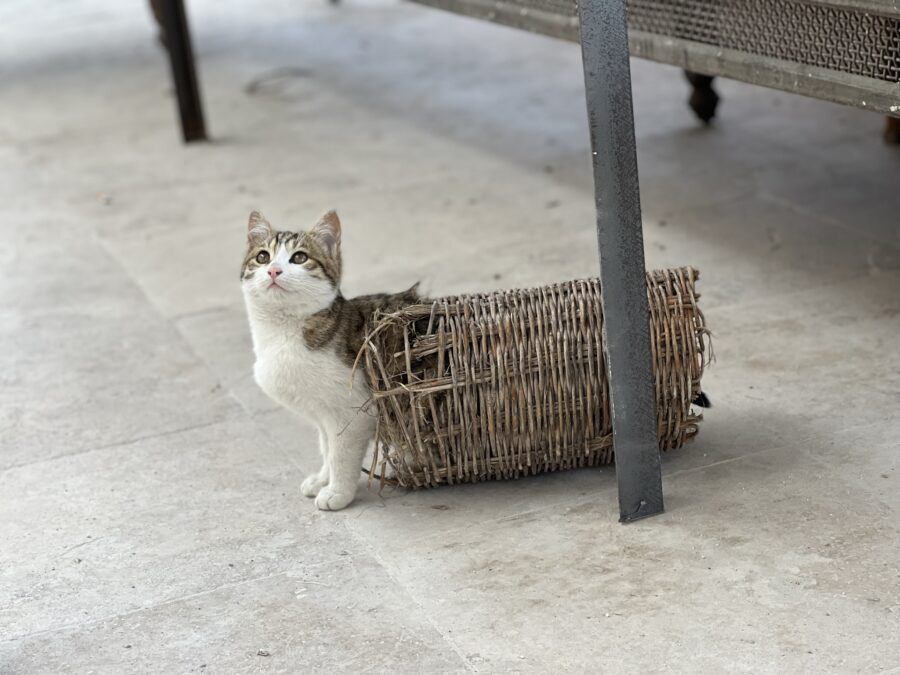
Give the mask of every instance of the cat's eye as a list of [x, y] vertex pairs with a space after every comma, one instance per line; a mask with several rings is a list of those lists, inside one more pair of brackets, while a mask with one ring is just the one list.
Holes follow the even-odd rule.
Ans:
[[260, 251], [256, 257], [256, 262], [260, 264], [267, 264], [270, 259], [270, 254], [266, 251]]
[[300, 251], [296, 251], [292, 256], [289, 261], [294, 264], [303, 264], [309, 259], [307, 253]]

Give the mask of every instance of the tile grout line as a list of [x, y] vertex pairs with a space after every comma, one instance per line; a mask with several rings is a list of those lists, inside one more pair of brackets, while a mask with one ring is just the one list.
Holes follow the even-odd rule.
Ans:
[[[861, 234], [858, 228], [854, 228], [841, 220], [830, 217], [828, 215], [811, 211], [786, 199], [779, 197], [764, 190], [761, 190], [758, 195], [765, 200], [788, 209], [798, 214], [817, 220], [841, 230], [859, 236]], [[900, 253], [900, 248], [897, 243], [880, 238], [874, 237], [867, 233], [862, 235], [862, 238], [867, 239], [872, 243], [889, 248], [896, 253]]]
[[62, 454], [52, 457], [16, 464], [0, 469], [0, 476], [9, 471], [69, 458], [121, 447], [127, 447], [144, 441], [161, 438], [221, 424], [227, 420], [213, 420], [167, 431], [145, 435], [90, 447], [71, 453]]
[[[305, 476], [309, 474], [290, 452], [289, 453], [273, 434], [257, 419], [258, 415], [226, 385], [222, 382], [203, 356], [195, 350], [193, 346], [183, 333], [178, 324], [173, 321], [172, 325], [174, 329], [186, 344], [189, 350], [215, 378], [216, 380], [247, 418], [248, 422], [260, 433], [268, 437], [276, 446], [280, 454], [296, 469]], [[281, 406], [268, 412], [283, 410]]]
[[[240, 398], [219, 377], [201, 353], [196, 350], [190, 340], [184, 334], [179, 324], [179, 320], [226, 308], [229, 306], [224, 306], [185, 314], [169, 320], [173, 328], [186, 345], [188, 349], [213, 376], [219, 384], [236, 403], [239, 408], [246, 416], [250, 424], [260, 433], [270, 438], [278, 448], [278, 452], [296, 469], [305, 476], [309, 474], [290, 452], [288, 452], [273, 434], [257, 419], [258, 415]], [[280, 405], [272, 411], [284, 410]], [[246, 375], [241, 376], [242, 380]]]
[[[141, 283], [134, 277], [130, 273], [120, 261], [114, 250], [110, 247], [110, 243], [96, 228], [92, 228], [92, 237], [103, 250], [115, 263], [130, 282], [143, 297], [156, 314], [158, 318], [171, 328], [187, 351], [192, 355], [207, 373], [212, 381], [220, 387], [233, 400], [255, 428], [271, 437], [268, 431], [264, 429], [256, 419], [253, 413], [232, 391], [223, 381], [204, 357], [187, 338], [179, 325], [180, 321], [195, 316], [222, 310], [232, 305], [225, 305], [199, 310], [195, 312], [188, 312], [172, 317], [167, 316], [158, 305], [154, 302]], [[290, 464], [305, 474], [298, 462], [279, 445], [279, 450], [288, 460]], [[199, 425], [195, 428], [221, 423], [221, 420]], [[136, 440], [144, 440], [155, 436], [150, 436]], [[103, 447], [112, 447], [119, 444], [111, 444]], [[95, 450], [104, 448], [91, 448]], [[186, 431], [193, 427], [180, 431]]]
[[[91, 237], [97, 244], [117, 266], [129, 283], [138, 291], [159, 320], [173, 331], [182, 345], [196, 360], [209, 377], [210, 381], [222, 389], [230, 399], [236, 403], [237, 408], [252, 418], [249, 412], [225, 385], [202, 357], [192, 347], [173, 320], [165, 316], [151, 299], [145, 290], [120, 262], [118, 256], [111, 250], [104, 239], [95, 228], [91, 228]], [[85, 448], [81, 450], [31, 462], [24, 462], [0, 468], [0, 477], [9, 471], [69, 457], [74, 457], [121, 446], [128, 446], [139, 442], [212, 426], [223, 423], [225, 419], [216, 419], [160, 433], [153, 433]]]
[[223, 304], [207, 307], [202, 309], [192, 310], [180, 313], [167, 317], [167, 321], [176, 326], [179, 322], [197, 317], [224, 311], [231, 309], [235, 305], [229, 304]]
[[288, 574], [287, 569], [266, 575], [224, 584], [217, 587], [173, 598], [157, 603], [144, 606], [123, 612], [116, 613], [78, 623], [71, 623], [20, 635], [12, 638], [6, 638], [0, 639], [0, 644], [12, 644], [37, 637], [58, 632], [82, 629], [117, 619], [148, 611], [152, 611], [169, 605], [205, 596], [223, 590], [228, 590], [254, 582], [263, 581]]
[[[291, 568], [276, 571], [262, 576], [242, 579], [200, 591], [190, 593], [122, 612], [116, 612], [102, 617], [75, 623], [65, 624], [12, 637], [0, 639], [0, 644], [11, 644], [43, 635], [64, 631], [84, 629], [102, 623], [144, 612], [150, 612], [174, 604], [252, 583], [263, 581], [283, 576], [291, 580]], [[306, 569], [314, 569], [336, 562], [337, 558], [306, 565]], [[344, 560], [356, 558], [363, 554], [351, 554], [339, 558]], [[309, 580], [297, 578], [297, 582], [309, 584]], [[61, 556], [69, 551], [64, 551]]]
[[[844, 287], [849, 283], [857, 282], [872, 275], [861, 271], [858, 275], [846, 279], [829, 281], [807, 288], [788, 290], [781, 293], [774, 293], [767, 295], [765, 299], [740, 300], [735, 302], [726, 302], [703, 307], [704, 314], [715, 313], [721, 311], [729, 312], [738, 309], [754, 309], [756, 305], [762, 305], [769, 304], [772, 298], [786, 299], [799, 298], [812, 292]], [[881, 270], [879, 274], [886, 275], [896, 274], [891, 270]], [[873, 244], [882, 244], [875, 240], [871, 240]], [[715, 330], [712, 337], [716, 337]]]
[[392, 571], [380, 554], [369, 541], [360, 536], [351, 528], [347, 527], [346, 521], [343, 522], [344, 528], [356, 542], [364, 547], [392, 581], [399, 586], [415, 605], [425, 619], [458, 656], [469, 672], [475, 673], [479, 672], [469, 661], [454, 640], [442, 630], [434, 619], [412, 592]]

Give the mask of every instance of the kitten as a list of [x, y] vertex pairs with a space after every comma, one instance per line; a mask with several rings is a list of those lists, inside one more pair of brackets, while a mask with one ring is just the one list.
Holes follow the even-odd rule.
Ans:
[[405, 292], [345, 299], [341, 293], [341, 224], [335, 211], [329, 211], [310, 230], [303, 232], [276, 231], [258, 212], [252, 212], [248, 224], [248, 246], [241, 273], [242, 285], [256, 358], [253, 376], [266, 395], [290, 410], [306, 418], [318, 428], [323, 467], [301, 484], [301, 493], [314, 498], [318, 509], [341, 510], [354, 500], [365, 452], [374, 436], [375, 418], [361, 409], [371, 395], [361, 368], [353, 374], [353, 364], [375, 311], [389, 312], [419, 301], [415, 286]]

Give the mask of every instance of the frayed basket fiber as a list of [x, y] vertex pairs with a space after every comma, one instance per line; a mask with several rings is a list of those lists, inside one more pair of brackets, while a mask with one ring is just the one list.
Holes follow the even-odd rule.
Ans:
[[[591, 278], [538, 288], [453, 297], [415, 305], [376, 319], [363, 347], [365, 366], [377, 412], [376, 448], [371, 475], [387, 483], [413, 488], [521, 477], [526, 475], [609, 463], [613, 458], [609, 392], [602, 339], [603, 318], [599, 280]], [[700, 392], [700, 379], [711, 355], [710, 340], [694, 287], [699, 273], [691, 267], [650, 272], [647, 276], [652, 356], [655, 372], [659, 449], [677, 449], [696, 435], [701, 416], [691, 405]]]

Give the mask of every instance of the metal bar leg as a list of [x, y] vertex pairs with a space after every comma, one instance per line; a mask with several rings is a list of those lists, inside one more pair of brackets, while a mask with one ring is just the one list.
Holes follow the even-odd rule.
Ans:
[[195, 67], [192, 47], [183, 0], [153, 0], [154, 11], [161, 23], [164, 33], [164, 43], [169, 54], [173, 78], [178, 104], [183, 137], [185, 142], [205, 140], [207, 136]]
[[607, 371], [610, 389], [616, 470], [621, 522], [627, 522], [663, 512], [663, 500], [656, 423], [655, 385], [651, 360], [648, 308], [632, 100], [625, 0], [580, 0], [579, 7], [588, 117], [592, 149]]

